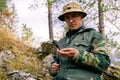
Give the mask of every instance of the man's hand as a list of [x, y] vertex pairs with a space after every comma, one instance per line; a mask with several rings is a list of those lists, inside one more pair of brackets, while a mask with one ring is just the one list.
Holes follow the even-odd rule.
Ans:
[[75, 54], [76, 54], [78, 50], [74, 48], [66, 48], [59, 50], [57, 48], [57, 53], [61, 56], [67, 58], [73, 58]]
[[52, 66], [52, 70], [51, 70], [53, 74], [56, 74], [58, 72], [60, 65], [61, 64], [53, 63]]

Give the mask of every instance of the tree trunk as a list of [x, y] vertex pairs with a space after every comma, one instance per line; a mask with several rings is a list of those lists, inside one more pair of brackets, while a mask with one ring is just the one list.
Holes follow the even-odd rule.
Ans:
[[47, 0], [48, 2], [48, 20], [49, 26], [48, 24], [49, 28], [49, 39], [52, 40], [53, 40], [53, 33], [52, 20], [52, 1], [51, 0]]
[[104, 32], [104, 17], [103, 13], [102, 0], [98, 0], [98, 13], [99, 17], [98, 15], [99, 20], [99, 24], [98, 29], [99, 27], [99, 32], [104, 36], [105, 35]]

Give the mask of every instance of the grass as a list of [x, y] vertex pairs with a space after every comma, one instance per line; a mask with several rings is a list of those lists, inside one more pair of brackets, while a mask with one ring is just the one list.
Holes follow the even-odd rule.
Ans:
[[12, 70], [21, 70], [29, 72], [37, 76], [42, 76], [40, 73], [41, 69], [42, 69], [41, 65], [41, 61], [37, 58], [37, 54], [34, 53], [31, 49], [31, 47], [26, 45], [21, 41], [17, 39], [15, 39], [15, 35], [10, 33], [9, 32], [8, 30], [3, 28], [0, 26], [0, 36], [1, 34], [0, 39], [0, 52], [4, 50], [8, 50], [12, 51], [12, 52], [15, 56], [15, 58], [8, 61], [5, 61], [4, 64], [0, 64], [0, 80], [4, 80], [5, 77], [7, 72], [11, 71]]

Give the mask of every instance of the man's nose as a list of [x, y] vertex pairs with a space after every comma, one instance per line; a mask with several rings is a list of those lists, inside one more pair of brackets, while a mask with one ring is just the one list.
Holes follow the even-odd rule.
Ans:
[[73, 22], [74, 18], [72, 17], [70, 17], [69, 20], [69, 22]]

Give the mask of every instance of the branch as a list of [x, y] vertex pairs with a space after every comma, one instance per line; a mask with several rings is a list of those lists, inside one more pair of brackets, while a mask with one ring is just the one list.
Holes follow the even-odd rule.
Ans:
[[111, 24], [113, 24], [120, 32], [120, 28], [113, 23], [106, 15], [104, 15], [108, 20]]
[[93, 19], [89, 19], [91, 20], [84, 25], [86, 25], [98, 18], [98, 16], [94, 17]]
[[87, 8], [87, 7], [90, 3], [92, 0], [89, 0], [89, 1], [84, 8], [84, 9]]
[[103, 11], [104, 13], [108, 11], [113, 10], [120, 11], [120, 8], [116, 8], [112, 7], [114, 8], [110, 8], [108, 9]]

